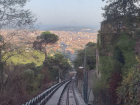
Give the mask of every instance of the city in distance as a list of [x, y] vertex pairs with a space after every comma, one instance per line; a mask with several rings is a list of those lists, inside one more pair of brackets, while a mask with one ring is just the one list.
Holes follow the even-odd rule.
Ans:
[[[56, 52], [61, 52], [67, 54], [67, 57], [68, 55], [70, 59], [72, 57], [75, 52], [75, 51], [79, 49], [83, 49], [84, 46], [82, 45], [86, 45], [89, 42], [95, 42], [96, 44], [97, 34], [98, 29], [83, 27], [70, 27], [66, 26], [68, 27], [62, 27], [54, 28], [43, 30], [39, 30], [34, 33], [30, 32], [27, 32], [26, 35], [16, 36], [14, 37], [12, 42], [16, 45], [19, 46], [24, 43], [24, 45], [32, 47], [32, 44], [35, 40], [37, 36], [42, 35], [40, 34], [44, 31], [50, 31], [50, 32], [55, 34], [59, 36], [59, 42], [58, 40], [57, 44], [52, 45], [48, 45], [47, 49], [46, 49], [49, 54], [54, 54]], [[21, 33], [25, 32], [23, 31], [25, 30], [21, 30]], [[3, 30], [3, 32], [4, 34], [6, 30]]]

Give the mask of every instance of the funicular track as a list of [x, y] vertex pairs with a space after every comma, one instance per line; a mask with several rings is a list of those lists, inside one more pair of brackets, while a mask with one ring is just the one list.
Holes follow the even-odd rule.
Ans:
[[72, 81], [69, 86], [68, 88], [67, 95], [67, 101], [66, 105], [78, 105], [78, 103], [76, 99], [74, 88], [74, 82]]
[[74, 81], [71, 81], [67, 86], [64, 91], [63, 95], [61, 97], [60, 104], [58, 105], [79, 105], [77, 101], [74, 89], [75, 87], [74, 88], [75, 84]]
[[[60, 92], [57, 90], [60, 90], [58, 89], [63, 90], [63, 87], [66, 87], [64, 86], [70, 82], [70, 80], [64, 80], [66, 81], [62, 81], [61, 83], [56, 84], [50, 88], [40, 94], [32, 99], [28, 102], [27, 102], [24, 104], [21, 105], [49, 105], [47, 103], [52, 97], [56, 92], [60, 94], [61, 94], [61, 90]], [[56, 104], [57, 105], [58, 101], [57, 101], [59, 98], [59, 94], [56, 98], [55, 102], [53, 103], [56, 103], [51, 105], [55, 105]]]
[[40, 94], [39, 95], [28, 102], [25, 103], [27, 104], [21, 104], [24, 105], [86, 105], [82, 103], [85, 103], [83, 102], [78, 101], [82, 99], [78, 96], [76, 89], [74, 80], [66, 80], [53, 86], [49, 89], [48, 89], [42, 93]]

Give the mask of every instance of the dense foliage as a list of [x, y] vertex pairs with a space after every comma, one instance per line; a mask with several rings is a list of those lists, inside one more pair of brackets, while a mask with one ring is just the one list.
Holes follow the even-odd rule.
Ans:
[[[105, 105], [114, 105], [118, 104], [123, 105], [140, 105], [139, 96], [138, 94], [140, 93], [139, 88], [140, 88], [139, 84], [139, 80], [138, 76], [140, 75], [139, 70], [139, 57], [136, 55], [139, 55], [138, 45], [139, 37], [139, 29], [138, 29], [140, 22], [139, 20], [140, 14], [138, 5], [137, 5], [132, 2], [128, 0], [124, 0], [120, 1], [119, 0], [115, 2], [112, 2], [107, 6], [104, 7], [105, 12], [103, 16], [105, 20], [102, 25], [104, 24], [105, 25], [106, 23], [106, 27], [102, 28], [103, 29], [108, 29], [105, 31], [99, 31], [97, 43], [97, 45], [99, 53], [99, 66], [98, 68], [101, 73], [101, 77], [100, 77], [95, 89], [96, 93], [100, 94], [100, 97], [104, 99], [102, 100]], [[110, 29], [108, 26], [111, 26], [114, 32], [107, 33], [106, 31]], [[117, 27], [120, 22], [123, 23], [121, 27]], [[109, 99], [108, 103], [107, 104], [105, 100]], [[104, 95], [99, 93], [103, 93], [101, 92], [105, 93]], [[107, 98], [106, 93], [109, 94]]]
[[96, 59], [96, 44], [91, 42], [90, 42], [86, 45], [87, 47], [81, 50], [78, 50], [77, 52], [77, 56], [73, 62], [75, 68], [77, 69], [81, 66], [84, 66], [84, 62], [85, 52], [86, 49], [86, 69], [90, 70], [95, 69]]
[[61, 55], [63, 54], [57, 53], [56, 54], [52, 56], [48, 56], [47, 58], [48, 62], [47, 60], [48, 70], [52, 71], [51, 72], [51, 77], [55, 79], [56, 79], [56, 76], [58, 78], [60, 72], [60, 75], [61, 79], [67, 78], [65, 77], [69, 70], [73, 69], [72, 68], [69, 60], [63, 57], [65, 56]]
[[[105, 48], [103, 48], [102, 49], [101, 44], [98, 44], [100, 56], [100, 62], [99, 69], [102, 75], [99, 81], [102, 83], [98, 83], [96, 88], [100, 91], [101, 90], [107, 88], [110, 93], [111, 99], [112, 104], [116, 104], [117, 102], [117, 97], [116, 90], [118, 87], [119, 85], [121, 88], [121, 85], [124, 86], [124, 83], [120, 84], [123, 78], [123, 82], [127, 75], [128, 75], [130, 71], [129, 69], [133, 67], [135, 68], [135, 65], [137, 65], [137, 62], [134, 49], [135, 45], [135, 39], [131, 34], [127, 33], [121, 33], [120, 35], [112, 46], [113, 49], [110, 49], [108, 53], [112, 53], [111, 56], [103, 55], [102, 52]], [[118, 94], [120, 92], [119, 90]]]
[[[64, 58], [65, 57], [61, 54], [57, 53], [52, 56], [47, 56], [48, 61], [47, 63], [47, 67], [43, 66], [43, 62], [44, 60], [45, 54], [39, 51], [38, 51], [31, 49], [27, 51], [25, 50], [21, 53], [18, 55], [16, 51], [10, 52], [5, 55], [3, 59], [7, 58], [7, 56], [12, 55], [7, 61], [7, 62], [4, 69], [5, 73], [4, 78], [4, 97], [2, 97], [7, 99], [7, 103], [10, 103], [10, 105], [14, 105], [18, 103], [22, 104], [29, 100], [30, 99], [35, 95], [45, 90], [51, 86], [55, 83], [58, 82], [59, 74], [60, 76], [60, 78], [63, 79], [67, 78], [66, 75], [68, 76], [68, 71], [71, 70], [71, 65], [68, 59]], [[18, 96], [20, 98], [12, 97], [12, 96], [14, 92], [14, 95]], [[3, 100], [0, 96], [0, 102], [3, 102], [4, 98]], [[27, 48], [23, 48], [21, 49], [25, 49]]]
[[128, 75], [123, 76], [123, 80], [121, 84], [122, 85], [117, 88], [118, 100], [119, 102], [125, 105], [139, 105], [140, 103], [140, 93], [139, 95], [140, 91], [140, 87], [139, 89], [140, 85], [140, 76], [139, 69], [135, 67], [131, 67], [133, 68], [130, 68], [128, 73], [126, 74]]
[[139, 7], [135, 2], [134, 4], [134, 0], [130, 1], [131, 0], [116, 0], [112, 1], [108, 0], [109, 1], [109, 5], [107, 5], [102, 9], [105, 10], [105, 14], [104, 12], [103, 15], [104, 19], [109, 20], [111, 20], [119, 18], [123, 16], [130, 16], [132, 17], [128, 17], [131, 18], [135, 16], [139, 17], [140, 15], [138, 14], [139, 12]]

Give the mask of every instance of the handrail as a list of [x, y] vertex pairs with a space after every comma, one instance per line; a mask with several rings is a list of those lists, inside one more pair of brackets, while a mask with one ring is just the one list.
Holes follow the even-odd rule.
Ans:
[[58, 105], [60, 105], [60, 102], [63, 94], [66, 88], [71, 81], [71, 79], [66, 85], [63, 90], [59, 98], [59, 100], [57, 104]]
[[47, 102], [58, 88], [64, 84], [64, 83], [68, 81], [69, 80], [65, 80], [60, 83], [58, 83], [54, 85], [48, 89], [37, 96], [29, 101], [30, 102], [26, 102], [26, 104], [21, 104], [24, 105], [45, 105], [46, 102], [47, 104]]

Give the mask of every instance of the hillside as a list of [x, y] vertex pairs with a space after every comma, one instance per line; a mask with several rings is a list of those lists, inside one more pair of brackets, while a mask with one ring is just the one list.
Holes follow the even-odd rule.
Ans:
[[78, 32], [86, 32], [93, 33], [97, 32], [97, 29], [92, 28], [88, 27], [56, 27], [58, 28], [53, 28], [47, 29], [45, 30], [58, 31], [65, 31]]

